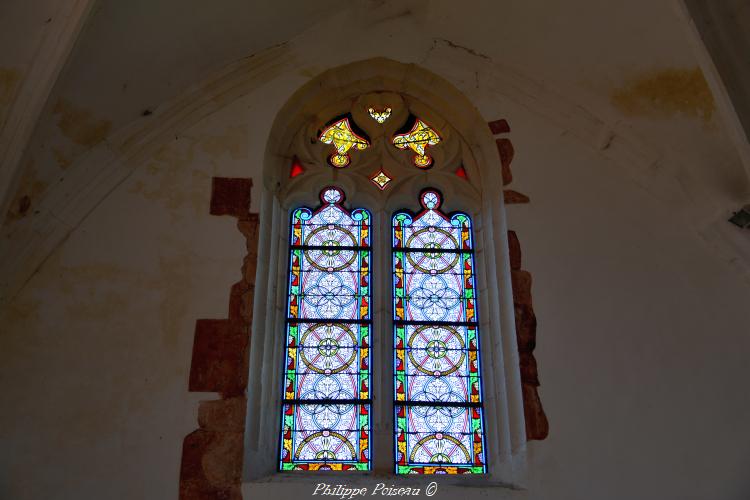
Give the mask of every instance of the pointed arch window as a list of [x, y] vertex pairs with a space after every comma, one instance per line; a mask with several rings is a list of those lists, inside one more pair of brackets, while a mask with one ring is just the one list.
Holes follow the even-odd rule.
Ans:
[[476, 297], [473, 233], [471, 219], [467, 214], [458, 212], [447, 215], [440, 210], [442, 195], [436, 189], [426, 189], [420, 195], [422, 210], [416, 215], [405, 209], [393, 215], [393, 288], [395, 456], [395, 469], [398, 474], [458, 474], [486, 472], [478, 325]]
[[289, 245], [289, 261], [288, 276], [284, 382], [282, 406], [279, 464], [280, 470], [370, 470], [370, 418], [371, 410], [370, 387], [370, 338], [372, 326], [370, 307], [371, 214], [366, 210], [359, 208], [349, 211], [344, 208], [344, 191], [335, 187], [327, 187], [321, 193], [321, 206], [314, 211], [308, 208], [297, 208], [292, 212]]
[[[332, 69], [301, 88], [280, 108], [268, 134], [260, 194], [258, 254], [250, 352], [243, 474], [245, 481], [287, 481], [290, 476], [279, 471], [305, 471], [304, 476], [319, 477], [317, 470], [373, 471], [383, 479], [391, 470], [399, 474], [442, 474], [446, 484], [525, 484], [526, 457], [523, 389], [518, 360], [511, 277], [505, 238], [506, 218], [501, 180], [496, 174], [503, 165], [485, 120], [459, 90], [430, 71], [393, 61], [374, 59]], [[343, 238], [353, 237], [357, 243], [310, 242], [325, 212], [342, 218]], [[315, 251], [328, 260], [352, 251], [358, 256], [347, 271], [309, 263]], [[437, 234], [447, 233], [458, 243], [449, 248], [436, 238], [423, 249], [412, 234], [432, 226]], [[338, 186], [319, 203], [316, 199], [323, 186]], [[453, 266], [450, 271], [426, 265], [441, 262]], [[452, 302], [441, 319], [439, 304]], [[343, 275], [348, 287], [333, 287]], [[438, 277], [448, 284], [436, 288], [432, 284]], [[334, 374], [342, 364], [352, 369]]]

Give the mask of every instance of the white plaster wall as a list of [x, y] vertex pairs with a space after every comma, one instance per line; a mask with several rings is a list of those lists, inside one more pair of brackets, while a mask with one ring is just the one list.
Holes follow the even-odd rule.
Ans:
[[617, 166], [578, 146], [565, 134], [513, 114], [513, 136], [517, 154], [514, 164], [514, 185], [532, 197], [529, 205], [508, 208], [509, 225], [519, 233], [525, 267], [534, 276], [533, 297], [539, 324], [536, 354], [542, 385], [540, 394], [550, 422], [550, 438], [530, 445], [531, 494], [535, 498], [743, 499], [750, 495], [747, 467], [750, 463], [750, 433], [746, 426], [750, 413], [750, 400], [746, 390], [750, 313], [750, 279], [741, 270], [712, 251], [679, 215], [679, 205], [658, 200], [619, 172]]
[[0, 499], [176, 498], [183, 437], [196, 428], [197, 400], [215, 398], [214, 394], [191, 394], [186, 391], [196, 318], [226, 318], [230, 285], [239, 280], [245, 242], [232, 217], [213, 217], [208, 214], [212, 176], [254, 176], [260, 169], [248, 164], [249, 136], [247, 106], [239, 104], [171, 140], [143, 164], [102, 203], [51, 257], [4, 312], [0, 342], [0, 382], [4, 395], [0, 420]]
[[[750, 401], [746, 393], [750, 283], [746, 274], [702, 238], [693, 218], [693, 184], [668, 173], [628, 169], [581, 138], [580, 130], [565, 126], [494, 87], [476, 86], [463, 67], [453, 67], [446, 51], [426, 58], [432, 68], [467, 93], [487, 119], [508, 118], [516, 151], [513, 188], [530, 195], [533, 203], [508, 209], [509, 225], [519, 233], [524, 255], [524, 266], [534, 277], [535, 310], [539, 320], [537, 356], [542, 387], [540, 393], [550, 421], [550, 438], [530, 444], [527, 491], [492, 488], [441, 489], [435, 498], [642, 499], [744, 499], [750, 494], [746, 471], [750, 461]], [[212, 398], [186, 392], [195, 319], [226, 317], [229, 286], [238, 280], [244, 244], [232, 218], [208, 216], [211, 176], [259, 176], [267, 135], [275, 113], [294, 89], [314, 74], [314, 62], [303, 67], [291, 56], [249, 94], [168, 139], [105, 197], [32, 277], [4, 311], [0, 341], [0, 385], [4, 398], [0, 419], [0, 497], [16, 499], [78, 498], [176, 498], [182, 438], [195, 428], [196, 400]], [[314, 480], [307, 482], [244, 484], [245, 498], [299, 498], [312, 491]], [[678, 127], [692, 128], [689, 118], [679, 118]], [[457, 60], [474, 65], [474, 56], [464, 55]], [[380, 47], [385, 53], [397, 49], [395, 42]], [[555, 117], [560, 109], [541, 107]], [[746, 233], [735, 236], [750, 245]]]

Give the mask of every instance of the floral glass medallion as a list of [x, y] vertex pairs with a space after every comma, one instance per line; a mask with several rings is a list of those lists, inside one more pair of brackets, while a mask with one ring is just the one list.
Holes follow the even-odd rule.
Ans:
[[353, 131], [348, 118], [342, 118], [325, 128], [320, 135], [319, 139], [322, 143], [334, 145], [335, 149], [328, 157], [328, 161], [330, 165], [336, 168], [343, 168], [349, 165], [351, 158], [349, 152], [351, 149], [364, 150], [371, 144], [364, 138], [358, 135]]
[[375, 175], [370, 178], [370, 179], [382, 192], [387, 186], [393, 179], [388, 176], [381, 168]]
[[413, 161], [414, 165], [420, 168], [429, 168], [433, 162], [433, 158], [426, 153], [426, 147], [437, 145], [441, 140], [440, 136], [428, 125], [420, 119], [416, 119], [413, 127], [409, 132], [402, 134], [398, 134], [393, 137], [393, 145], [400, 149], [411, 149], [415, 154]]
[[393, 108], [387, 107], [381, 110], [378, 110], [372, 107], [369, 107], [368, 110], [370, 116], [376, 121], [382, 125], [390, 116]]

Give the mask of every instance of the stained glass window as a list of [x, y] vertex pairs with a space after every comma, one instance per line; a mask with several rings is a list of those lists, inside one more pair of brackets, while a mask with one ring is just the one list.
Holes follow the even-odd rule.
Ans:
[[370, 116], [376, 121], [382, 125], [390, 116], [393, 108], [388, 107], [379, 110], [369, 106], [368, 111]]
[[386, 174], [382, 167], [377, 173], [370, 177], [371, 182], [377, 186], [381, 191], [384, 190], [393, 179]]
[[370, 470], [370, 334], [372, 326], [370, 308], [371, 214], [365, 209], [346, 210], [343, 206], [344, 192], [337, 187], [327, 187], [321, 193], [321, 206], [317, 209], [299, 208], [293, 211], [291, 218], [287, 312], [280, 462], [280, 470]]
[[353, 122], [348, 117], [344, 117], [335, 121], [331, 124], [323, 129], [319, 137], [320, 141], [325, 144], [332, 144], [335, 150], [329, 155], [328, 160], [329, 164], [336, 168], [343, 168], [349, 165], [351, 158], [349, 152], [351, 149], [358, 150], [363, 150], [370, 146], [369, 141], [364, 137], [364, 133], [357, 133], [353, 127]]
[[435, 146], [442, 140], [435, 130], [431, 128], [428, 124], [418, 118], [412, 117], [413, 125], [409, 131], [395, 135], [392, 141], [395, 146], [400, 149], [411, 149], [415, 154], [411, 161], [416, 167], [426, 169], [431, 167], [433, 163], [433, 158], [427, 153], [426, 148], [429, 146]]
[[462, 213], [444, 214], [440, 209], [442, 197], [438, 191], [429, 188], [420, 195], [422, 211], [415, 215], [407, 211], [397, 212], [393, 218], [393, 238], [395, 402], [395, 440], [396, 472], [400, 474], [446, 474], [485, 473], [486, 469], [479, 347], [479, 332], [476, 302], [472, 224], [469, 215]]

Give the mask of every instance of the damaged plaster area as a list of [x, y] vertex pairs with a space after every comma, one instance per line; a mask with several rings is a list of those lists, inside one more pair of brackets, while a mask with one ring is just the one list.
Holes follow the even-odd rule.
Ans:
[[680, 114], [700, 120], [708, 124], [712, 119], [716, 104], [700, 68], [689, 69], [669, 68], [642, 74], [625, 86], [613, 90], [611, 97], [612, 102], [618, 110], [628, 116], [644, 116], [660, 118], [672, 117]]

